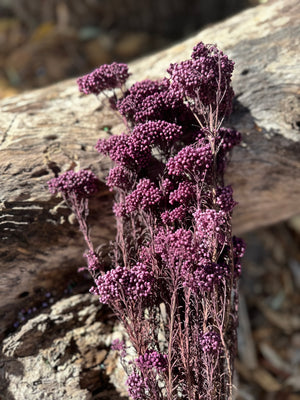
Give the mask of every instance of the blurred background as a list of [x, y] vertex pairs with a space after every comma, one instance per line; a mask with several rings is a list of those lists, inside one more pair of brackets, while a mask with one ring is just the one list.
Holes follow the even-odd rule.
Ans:
[[[241, 10], [267, 1], [248, 0], [139, 0], [0, 0], [0, 98], [11, 96], [26, 90], [45, 86], [64, 79], [81, 75], [104, 63], [115, 61], [128, 61], [167, 46], [192, 34], [204, 26], [225, 18]], [[240, 346], [237, 370], [239, 374], [240, 400], [300, 400], [300, 319], [299, 315], [300, 263], [300, 216], [282, 223], [244, 235], [247, 245], [247, 249], [241, 282], [240, 325], [239, 337]]]
[[206, 25], [222, 19], [247, 7], [257, 4], [259, 0], [145, 0], [141, 1], [137, 0], [0, 0], [0, 97], [10, 96], [23, 90], [44, 86], [63, 79], [80, 75], [104, 63], [115, 61], [128, 61], [167, 46], [173, 42], [189, 35]]

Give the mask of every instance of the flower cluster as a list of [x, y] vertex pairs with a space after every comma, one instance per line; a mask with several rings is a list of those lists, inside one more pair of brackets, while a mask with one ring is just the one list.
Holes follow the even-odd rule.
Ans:
[[156, 351], [146, 351], [144, 355], [139, 356], [135, 361], [140, 370], [153, 369], [160, 372], [166, 370], [167, 366], [167, 356], [166, 354], [162, 354]]
[[107, 155], [115, 162], [119, 165], [126, 166], [131, 165], [133, 161], [129, 153], [129, 136], [124, 133], [118, 136], [112, 136], [108, 139], [99, 139], [95, 147], [97, 151], [101, 154]]
[[218, 138], [217, 136], [218, 141], [220, 144], [223, 152], [227, 152], [231, 150], [232, 148], [240, 143], [241, 139], [241, 133], [233, 129], [221, 127], [218, 132]]
[[137, 210], [137, 209], [144, 210], [158, 203], [162, 199], [162, 194], [159, 188], [155, 186], [155, 184], [148, 179], [145, 178], [140, 180], [135, 189], [131, 193], [127, 195], [124, 203], [119, 204], [119, 211], [115, 211], [117, 215], [123, 216], [131, 213]]
[[149, 95], [143, 99], [141, 103], [137, 108], [134, 114], [134, 122], [139, 123], [154, 120], [152, 121], [158, 120], [162, 120], [164, 112], [165, 106], [165, 98], [163, 93], [156, 93]]
[[48, 183], [49, 190], [52, 194], [61, 193], [67, 196], [71, 194], [75, 195], [79, 198], [87, 198], [95, 194], [98, 190], [98, 186], [99, 180], [91, 171], [87, 170], [81, 170], [77, 172], [70, 170], [56, 178], [51, 179]]
[[214, 109], [218, 108], [223, 115], [228, 115], [231, 110], [231, 106], [233, 95], [233, 91], [230, 85], [234, 64], [231, 60], [214, 46], [204, 46], [202, 42], [194, 47], [191, 59], [176, 64], [172, 64], [168, 70], [171, 82], [170, 90], [181, 96], [181, 97], [190, 101], [190, 105], [199, 114], [203, 113], [200, 104], [206, 107], [210, 106]]
[[154, 239], [154, 244], [155, 252], [160, 256], [164, 266], [164, 270], [168, 271], [168, 270], [172, 269], [175, 273], [180, 275], [186, 271], [194, 261], [196, 253], [195, 244], [193, 238], [193, 234], [190, 230], [186, 230], [182, 228], [180, 228], [174, 231], [171, 229], [161, 229], [157, 234]]
[[171, 143], [182, 136], [182, 127], [174, 123], [170, 123], [165, 121], [160, 120], [158, 121], [149, 121], [138, 125], [133, 129], [131, 137], [138, 144], [136, 145], [132, 140], [132, 146], [134, 150], [135, 146], [139, 151], [143, 151], [149, 147], [154, 145], [161, 146], [164, 144]]
[[114, 269], [108, 271], [106, 274], [102, 275], [95, 279], [96, 287], [91, 288], [91, 292], [99, 297], [100, 302], [107, 304], [113, 304], [121, 300], [121, 301], [130, 300], [135, 301], [141, 298], [145, 298], [150, 295], [154, 280], [152, 274], [145, 265], [141, 263], [138, 263], [130, 269], [119, 266]]
[[128, 389], [128, 393], [133, 400], [140, 400], [144, 398], [145, 393], [145, 389], [147, 389], [147, 384], [145, 380], [142, 376], [135, 372], [129, 376], [126, 381], [127, 389]]
[[164, 224], [171, 224], [175, 222], [176, 220], [183, 221], [186, 215], [187, 211], [186, 207], [184, 205], [180, 205], [180, 206], [175, 208], [172, 210], [167, 210], [162, 213], [161, 214], [161, 218]]
[[234, 235], [232, 239], [233, 247], [233, 258], [235, 269], [237, 276], [240, 276], [241, 272], [241, 260], [243, 257], [245, 253], [246, 247], [244, 240], [235, 236]]
[[[129, 90], [125, 97], [121, 99], [117, 102], [117, 108], [120, 113], [129, 121], [134, 121], [134, 123], [145, 122], [144, 119], [143, 112], [147, 114], [151, 114], [151, 104], [148, 112], [144, 109], [147, 108], [145, 102], [143, 106], [143, 101], [149, 97], [153, 99], [153, 95], [159, 96], [159, 95], [165, 88], [164, 82], [155, 81], [147, 80], [143, 80], [145, 81], [135, 83]], [[154, 106], [157, 112], [157, 107]], [[140, 112], [140, 115], [135, 115]], [[148, 120], [152, 118], [147, 118]]]
[[218, 172], [219, 174], [223, 174], [226, 166], [227, 156], [228, 152], [232, 150], [233, 147], [240, 143], [241, 139], [241, 133], [233, 129], [227, 128], [222, 128], [222, 127], [218, 130], [216, 138], [216, 142], [219, 148], [219, 151], [217, 157]]
[[192, 199], [195, 194], [195, 188], [193, 184], [191, 182], [183, 181], [184, 182], [180, 182], [177, 189], [171, 192], [169, 196], [169, 200], [170, 204], [174, 204], [176, 202], [181, 203], [179, 204], [187, 205]]
[[219, 187], [217, 190], [216, 204], [220, 207], [220, 210], [222, 210], [228, 213], [232, 212], [233, 208], [238, 204], [233, 199], [233, 190], [231, 186], [229, 185], [230, 186], [223, 187]]
[[87, 260], [88, 270], [93, 271], [98, 271], [101, 269], [101, 265], [99, 261], [98, 257], [93, 251], [89, 250], [84, 253], [84, 256]]
[[203, 170], [207, 170], [210, 166], [212, 162], [212, 156], [211, 149], [209, 144], [204, 144], [200, 147], [186, 146], [175, 155], [174, 157], [170, 158], [166, 166], [169, 174], [179, 176], [193, 173], [199, 175]]
[[[87, 225], [86, 199], [97, 190], [97, 178], [89, 171], [69, 172], [48, 182], [51, 193], [61, 192], [67, 200], [75, 194], [84, 198], [76, 215], [89, 249], [85, 254], [89, 271], [94, 279], [94, 286], [91, 290], [101, 302], [109, 305], [126, 328], [136, 356], [126, 361], [129, 351], [123, 360], [130, 375], [127, 380], [128, 392], [133, 400], [166, 399], [172, 398], [219, 400], [232, 398], [233, 360], [236, 349], [238, 282], [245, 245], [242, 240], [231, 236], [231, 218], [235, 203], [231, 186], [224, 186], [224, 171], [227, 164], [229, 151], [241, 141], [241, 134], [233, 129], [221, 127], [224, 118], [230, 114], [233, 93], [231, 79], [234, 63], [215, 46], [199, 43], [194, 48], [190, 59], [169, 66], [167, 77], [159, 81], [144, 80], [125, 90], [124, 85], [129, 75], [127, 67], [123, 64], [104, 65], [78, 80], [80, 92], [97, 94], [118, 88], [122, 89], [111, 94], [110, 106], [121, 115], [125, 123], [124, 134], [98, 140], [96, 148], [99, 153], [110, 158], [114, 164], [106, 179], [107, 186], [116, 193], [113, 208], [116, 219], [117, 235], [107, 256], [94, 253]], [[125, 354], [123, 345], [116, 343], [113, 347]], [[226, 351], [226, 357], [217, 357]]]
[[212, 292], [214, 288], [219, 286], [222, 282], [224, 283], [226, 278], [229, 276], [229, 269], [225, 266], [214, 263], [208, 263], [199, 266], [194, 272], [183, 275], [184, 280], [183, 285], [190, 288], [196, 292], [200, 291], [201, 293], [208, 292]]
[[114, 62], [110, 65], [105, 64], [96, 69], [92, 72], [80, 78], [78, 78], [77, 82], [79, 89], [79, 91], [85, 94], [93, 94], [97, 95], [102, 92], [106, 90], [111, 90], [117, 88], [121, 88], [125, 83], [129, 76], [128, 70], [128, 66], [125, 64], [119, 64]]
[[118, 166], [116, 166], [110, 170], [109, 174], [106, 179], [106, 183], [110, 190], [112, 191], [115, 187], [121, 189], [125, 191], [130, 189], [133, 185], [133, 176], [132, 172], [125, 167], [117, 165]]
[[201, 242], [202, 249], [206, 249], [208, 252], [206, 255], [208, 258], [211, 254], [211, 252], [218, 244], [223, 245], [227, 239], [224, 235], [226, 224], [226, 214], [223, 210], [217, 211], [214, 209], [207, 209], [204, 211], [197, 209], [193, 215], [195, 220], [195, 231], [196, 235]]
[[202, 352], [206, 354], [211, 354], [209, 355], [217, 356], [221, 350], [222, 348], [220, 335], [216, 332], [211, 329], [204, 333], [202, 333], [199, 339], [199, 343], [201, 347]]

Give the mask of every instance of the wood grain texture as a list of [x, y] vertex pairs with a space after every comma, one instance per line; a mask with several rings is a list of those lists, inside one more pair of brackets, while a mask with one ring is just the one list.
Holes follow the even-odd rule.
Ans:
[[[111, 127], [114, 133], [123, 130], [120, 121], [109, 109], [104, 101], [78, 95], [75, 80], [70, 80], [45, 88], [1, 101], [0, 126], [2, 134], [0, 140], [0, 197], [1, 203], [0, 226], [1, 239], [0, 250], [1, 263], [0, 298], [2, 323], [0, 334], [12, 319], [15, 308], [21, 306], [26, 292], [29, 298], [34, 296], [35, 290], [63, 284], [66, 275], [71, 274], [84, 263], [81, 254], [85, 248], [67, 209], [48, 193], [46, 182], [58, 173], [73, 168], [90, 168], [101, 177], [105, 176], [109, 166], [107, 162], [100, 161], [94, 146], [98, 138], [106, 135], [104, 127]], [[226, 176], [227, 182], [233, 184], [236, 199], [239, 203], [234, 215], [234, 229], [239, 233], [283, 220], [300, 212], [299, 107], [299, 54], [300, 28], [297, 19], [300, 9], [297, 0], [271, 1], [271, 2], [243, 12], [221, 23], [210, 26], [194, 36], [168, 49], [134, 62], [130, 66], [133, 81], [149, 78], [161, 78], [169, 64], [189, 57], [192, 48], [197, 42], [216, 43], [236, 62], [233, 84], [236, 95], [233, 114], [228, 124], [243, 132], [243, 144], [233, 152], [231, 163]], [[111, 211], [112, 194], [103, 186], [99, 196], [91, 202], [91, 213], [92, 235], [98, 245], [114, 236], [114, 223]]]

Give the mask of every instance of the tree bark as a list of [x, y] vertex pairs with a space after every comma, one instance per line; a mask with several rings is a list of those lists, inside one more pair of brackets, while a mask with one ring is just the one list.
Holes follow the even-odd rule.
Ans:
[[[120, 120], [108, 107], [105, 101], [79, 95], [74, 79], [45, 88], [1, 101], [0, 125], [2, 133], [0, 152], [1, 213], [0, 218], [1, 239], [0, 252], [1, 261], [0, 300], [1, 335], [14, 318], [15, 312], [25, 301], [32, 301], [39, 291], [52, 289], [63, 290], [65, 283], [84, 262], [81, 256], [84, 246], [76, 227], [65, 206], [50, 195], [47, 189], [47, 181], [59, 173], [72, 168], [90, 168], [104, 180], [109, 167], [108, 161], [100, 161], [94, 148], [97, 139], [106, 135], [105, 127], [110, 127], [113, 132], [119, 132], [123, 129]], [[271, 1], [271, 2], [243, 12], [221, 23], [210, 26], [191, 38], [163, 51], [134, 62], [130, 66], [132, 82], [148, 78], [155, 79], [163, 77], [169, 64], [188, 58], [194, 45], [200, 41], [207, 43], [215, 43], [235, 61], [236, 65], [233, 82], [236, 95], [232, 117], [228, 123], [243, 133], [243, 144], [233, 151], [231, 163], [226, 176], [227, 182], [233, 185], [236, 199], [239, 203], [234, 216], [234, 229], [238, 233], [247, 231], [283, 220], [300, 212], [300, 184], [299, 135], [300, 117], [297, 113], [299, 81], [299, 57], [297, 53], [300, 35], [300, 28], [297, 19], [300, 9], [297, 0]], [[114, 237], [114, 222], [111, 210], [113, 196], [103, 184], [100, 194], [91, 203], [92, 236], [99, 245]]]

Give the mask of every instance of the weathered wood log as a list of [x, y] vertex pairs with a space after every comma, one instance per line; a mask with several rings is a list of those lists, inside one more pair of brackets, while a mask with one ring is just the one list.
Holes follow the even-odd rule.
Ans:
[[[104, 102], [91, 97], [79, 96], [74, 79], [46, 88], [1, 101], [0, 123], [2, 134], [0, 152], [1, 243], [0, 250], [1, 263], [0, 300], [1, 334], [12, 320], [14, 311], [27, 299], [32, 299], [41, 288], [63, 287], [67, 278], [85, 261], [81, 258], [84, 246], [66, 207], [48, 193], [46, 182], [57, 173], [76, 167], [91, 167], [102, 179], [107, 172], [108, 165], [98, 161], [94, 146], [98, 138], [106, 135], [104, 127], [109, 126], [116, 132], [121, 130], [122, 126], [117, 116], [112, 113]], [[300, 187], [299, 132], [300, 118], [297, 113], [299, 81], [299, 62], [298, 49], [300, 28], [297, 19], [300, 6], [296, 0], [272, 1], [244, 12], [221, 23], [208, 27], [193, 37], [175, 46], [130, 64], [133, 80], [163, 77], [169, 64], [189, 57], [192, 48], [197, 42], [216, 43], [237, 63], [233, 83], [236, 95], [233, 114], [229, 123], [243, 133], [243, 144], [233, 152], [231, 165], [227, 173], [227, 182], [233, 184], [238, 205], [234, 221], [236, 232], [242, 232], [282, 220], [300, 212]], [[114, 236], [114, 224], [111, 211], [112, 196], [103, 185], [100, 195], [91, 202], [92, 233], [96, 243], [102, 244]]]

